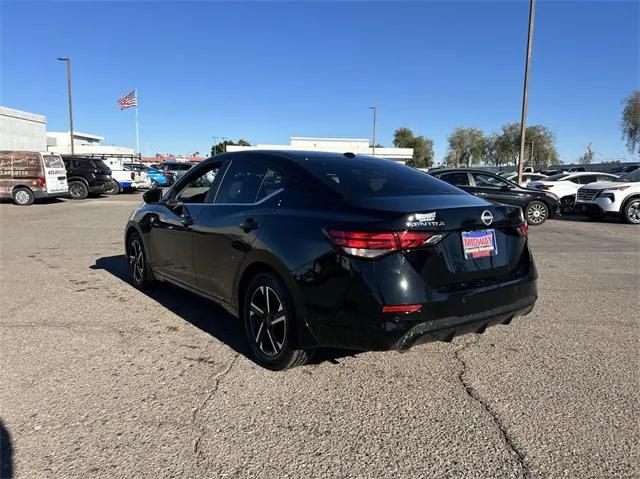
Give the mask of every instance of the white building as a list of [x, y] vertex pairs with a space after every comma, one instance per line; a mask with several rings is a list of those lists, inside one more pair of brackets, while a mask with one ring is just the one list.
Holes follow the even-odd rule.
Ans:
[[[134, 154], [134, 149], [122, 146], [108, 145], [103, 145], [101, 142], [105, 139], [102, 136], [74, 131], [74, 154]], [[46, 132], [46, 143], [48, 151], [60, 154], [71, 154], [70, 132]]]
[[42, 151], [46, 151], [47, 147], [46, 130], [46, 117], [41, 115], [0, 106], [0, 150]]
[[[320, 151], [338, 153], [352, 152], [357, 155], [372, 155], [374, 150], [370, 145], [368, 139], [328, 138], [298, 137], [290, 137], [290, 145], [260, 144], [253, 146], [239, 146], [231, 145], [227, 146], [226, 151], [230, 152], [234, 151], [253, 150], [282, 150], [305, 151]], [[375, 148], [375, 156], [389, 159], [397, 162], [404, 163], [413, 157], [413, 148]]]

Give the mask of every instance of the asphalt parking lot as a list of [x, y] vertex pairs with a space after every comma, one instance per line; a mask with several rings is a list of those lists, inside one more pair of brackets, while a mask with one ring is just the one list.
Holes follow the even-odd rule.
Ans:
[[0, 203], [1, 292], [0, 299], [0, 422], [2, 474], [20, 477], [248, 477], [639, 477], [640, 468], [639, 340], [640, 228], [611, 221], [554, 220], [529, 231], [539, 270], [539, 301], [533, 314], [479, 335], [468, 335], [447, 343], [426, 344], [404, 353], [356, 353], [325, 351], [310, 365], [279, 373], [264, 370], [251, 361], [239, 323], [211, 303], [170, 286], [160, 286], [146, 295], [128, 284], [122, 241], [123, 225], [140, 198], [138, 193], [77, 202], [57, 201], [24, 208]]

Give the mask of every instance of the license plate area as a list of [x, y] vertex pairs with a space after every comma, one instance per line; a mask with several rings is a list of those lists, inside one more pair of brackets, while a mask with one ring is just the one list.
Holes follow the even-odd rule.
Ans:
[[487, 229], [485, 230], [465, 231], [461, 232], [463, 251], [465, 259], [474, 259], [497, 255], [496, 233], [494, 229]]

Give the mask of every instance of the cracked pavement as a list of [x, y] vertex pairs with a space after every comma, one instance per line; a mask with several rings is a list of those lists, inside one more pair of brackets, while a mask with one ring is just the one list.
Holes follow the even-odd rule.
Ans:
[[539, 271], [539, 302], [531, 315], [480, 334], [463, 336], [451, 342], [422, 345], [402, 354], [394, 352], [353, 353], [324, 351], [313, 364], [281, 373], [264, 370], [251, 361], [239, 324], [216, 305], [175, 288], [161, 285], [146, 295], [127, 284], [121, 234], [127, 216], [141, 198], [135, 193], [113, 197], [80, 201], [58, 201], [22, 208], [0, 203], [0, 438], [2, 445], [0, 472], [18, 477], [501, 477], [636, 477], [640, 476], [638, 375], [639, 343], [640, 229], [613, 221], [597, 222], [555, 220], [529, 231]]

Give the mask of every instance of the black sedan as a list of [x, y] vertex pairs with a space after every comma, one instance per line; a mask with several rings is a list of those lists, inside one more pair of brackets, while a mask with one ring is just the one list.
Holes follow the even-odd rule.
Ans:
[[492, 204], [421, 172], [389, 160], [314, 152], [251, 151], [218, 155], [194, 167], [164, 193], [155, 189], [144, 193], [145, 204], [133, 212], [125, 228], [126, 252], [134, 284], [145, 288], [152, 280], [168, 281], [217, 302], [243, 321], [248, 340], [258, 363], [275, 370], [305, 363], [314, 348], [333, 347], [357, 350], [405, 349], [428, 340], [450, 340], [458, 334], [484, 331], [489, 325], [509, 323], [515, 316], [529, 314], [537, 298], [536, 271], [528, 245], [527, 225], [519, 208]]
[[432, 175], [475, 195], [493, 202], [521, 207], [529, 225], [540, 225], [549, 218], [559, 213], [560, 203], [559, 199], [551, 193], [522, 187], [513, 182], [487, 171], [473, 169], [460, 168], [456, 169], [447, 169], [432, 171]]

